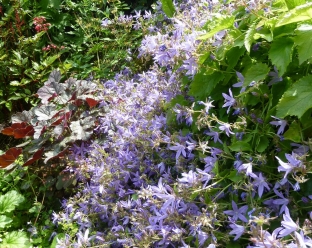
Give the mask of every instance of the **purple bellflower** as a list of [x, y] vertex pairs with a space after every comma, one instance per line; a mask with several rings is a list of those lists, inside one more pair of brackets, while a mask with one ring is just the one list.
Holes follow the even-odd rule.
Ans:
[[243, 207], [238, 208], [236, 203], [233, 200], [232, 202], [232, 206], [233, 210], [227, 210], [222, 212], [228, 215], [232, 216], [232, 220], [235, 221], [239, 219], [243, 221], [244, 222], [248, 222], [247, 218], [243, 215], [245, 215], [248, 208], [248, 206], [247, 205], [241, 206]]
[[285, 128], [287, 124], [288, 123], [284, 120], [282, 120], [274, 116], [270, 116], [275, 119], [277, 120], [275, 121], [271, 121], [270, 124], [277, 126], [279, 126], [279, 128], [277, 132], [277, 135], [283, 134]]
[[225, 98], [225, 102], [223, 106], [221, 107], [228, 107], [227, 112], [228, 114], [229, 112], [231, 107], [233, 107], [235, 105], [236, 101], [233, 96], [231, 89], [229, 89], [229, 95], [228, 95], [224, 93], [222, 93], [223, 97]]
[[232, 224], [230, 224], [230, 226], [232, 229], [232, 231], [228, 234], [232, 235], [236, 235], [234, 239], [234, 241], [241, 237], [242, 235], [245, 231], [245, 230], [244, 226], [238, 225], [234, 223]]
[[281, 222], [282, 228], [283, 226], [282, 230], [279, 231], [278, 237], [284, 237], [290, 234], [298, 229], [298, 225], [294, 222], [290, 216], [289, 210], [286, 206], [285, 208], [285, 213], [283, 215], [283, 221]]

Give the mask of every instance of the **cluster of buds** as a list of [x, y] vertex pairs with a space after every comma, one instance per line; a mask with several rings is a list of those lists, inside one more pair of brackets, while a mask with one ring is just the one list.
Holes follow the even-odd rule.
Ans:
[[45, 47], [42, 48], [42, 51], [49, 51], [55, 49], [60, 49], [61, 50], [65, 48], [64, 46], [59, 47], [54, 44], [50, 44], [52, 45], [49, 45]]
[[41, 16], [38, 17], [35, 17], [33, 20], [35, 27], [36, 32], [38, 33], [42, 31], [47, 31], [50, 25], [51, 27], [51, 24], [50, 23], [46, 23], [46, 21], [45, 17]]

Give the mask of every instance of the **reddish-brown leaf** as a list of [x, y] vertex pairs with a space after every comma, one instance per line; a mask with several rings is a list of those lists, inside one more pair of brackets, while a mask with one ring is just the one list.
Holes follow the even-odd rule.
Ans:
[[14, 162], [22, 152], [22, 150], [21, 148], [17, 148], [13, 147], [14, 148], [11, 148], [4, 154], [0, 156], [0, 167], [3, 168], [7, 167], [8, 166]]
[[32, 126], [28, 126], [24, 128], [21, 128], [14, 130], [14, 138], [18, 139], [21, 138], [25, 138], [27, 136], [32, 136], [34, 133], [34, 128]]
[[42, 148], [40, 149], [33, 154], [32, 158], [31, 158], [24, 163], [23, 166], [27, 166], [30, 165], [41, 158], [44, 151], [44, 148]]
[[90, 108], [92, 108], [97, 105], [99, 101], [91, 98], [86, 98], [86, 100]]

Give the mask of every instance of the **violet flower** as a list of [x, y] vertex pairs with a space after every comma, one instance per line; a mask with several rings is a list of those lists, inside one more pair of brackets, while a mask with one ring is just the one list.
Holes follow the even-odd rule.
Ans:
[[243, 226], [233, 223], [234, 224], [230, 224], [230, 226], [232, 229], [232, 231], [228, 234], [232, 235], [236, 235], [234, 239], [234, 241], [241, 237], [242, 235], [245, 231], [245, 230], [244, 226]]
[[281, 224], [283, 228], [283, 229], [279, 231], [278, 237], [284, 237], [290, 234], [298, 229], [298, 225], [294, 222], [290, 216], [289, 210], [286, 206], [285, 209], [285, 213], [283, 215], [283, 222], [282, 220]]
[[270, 116], [275, 119], [276, 119], [276, 121], [272, 121], [269, 123], [276, 126], [280, 126], [279, 127], [277, 134], [278, 135], [283, 134], [284, 132], [284, 130], [287, 124], [287, 121], [283, 120], [281, 120], [281, 119], [274, 116]]
[[253, 180], [253, 185], [258, 188], [258, 194], [261, 199], [263, 192], [265, 187], [268, 190], [270, 190], [270, 188], [267, 183], [265, 178], [263, 177], [261, 172], [260, 171], [259, 176], [257, 176], [253, 177], [254, 181]]
[[232, 206], [233, 210], [227, 210], [222, 212], [228, 215], [232, 216], [232, 220], [235, 221], [239, 219], [243, 221], [244, 222], [248, 222], [247, 218], [243, 215], [245, 215], [248, 208], [248, 206], [247, 205], [241, 206], [243, 207], [238, 208], [236, 203], [233, 200], [232, 202]]
[[229, 89], [229, 95], [228, 95], [224, 93], [222, 93], [222, 94], [225, 99], [225, 104], [221, 107], [228, 107], [227, 114], [229, 113], [231, 107], [233, 107], [235, 105], [236, 101], [233, 96], [231, 89]]
[[231, 130], [231, 125], [228, 123], [222, 123], [219, 127], [220, 130], [225, 132], [228, 137], [231, 135], [229, 134], [234, 134]]

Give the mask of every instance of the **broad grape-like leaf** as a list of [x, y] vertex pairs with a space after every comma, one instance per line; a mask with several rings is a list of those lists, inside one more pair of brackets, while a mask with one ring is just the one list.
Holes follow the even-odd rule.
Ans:
[[212, 91], [220, 81], [224, 78], [224, 74], [220, 72], [216, 71], [211, 74], [206, 74], [205, 71], [201, 71], [201, 72], [196, 74], [193, 81], [190, 86], [190, 89], [189, 94], [196, 97], [196, 98], [200, 100], [204, 100], [209, 97]]
[[170, 18], [173, 17], [173, 16], [175, 12], [175, 8], [172, 0], [161, 0], [162, 5], [162, 9], [165, 14]]
[[312, 107], [312, 83], [311, 85], [312, 79], [312, 75], [309, 75], [302, 78], [291, 87], [290, 89], [285, 92], [277, 106], [277, 117], [282, 118], [289, 116], [296, 116], [300, 119], [306, 111]]
[[7, 232], [2, 241], [1, 246], [1, 247], [10, 248], [27, 248], [31, 247], [31, 243], [30, 243], [26, 233], [21, 231], [14, 231], [10, 232]]
[[312, 2], [310, 2], [296, 7], [287, 12], [283, 15], [280, 17], [275, 26], [276, 27], [282, 26], [287, 24], [300, 22], [303, 21], [308, 21], [312, 19]]
[[53, 70], [49, 76], [47, 83], [53, 83], [51, 82], [59, 83], [61, 79], [61, 74], [59, 70]]
[[301, 64], [308, 59], [312, 57], [312, 44], [311, 40], [312, 34], [312, 25], [310, 25], [304, 24], [306, 25], [302, 25], [295, 30], [295, 32], [296, 36], [294, 37], [295, 45], [297, 46], [299, 62]]
[[37, 117], [37, 119], [41, 121], [48, 120], [52, 119], [54, 115], [55, 115], [60, 111], [58, 110], [57, 110], [55, 105], [43, 105], [35, 109], [34, 112]]
[[77, 121], [72, 121], [70, 125], [70, 128], [72, 132], [71, 134], [71, 138], [74, 140], [88, 140], [92, 134], [93, 132], [94, 119], [91, 116]]
[[23, 166], [28, 166], [35, 162], [36, 161], [42, 158], [43, 152], [44, 152], [44, 148], [42, 148], [40, 149], [33, 154], [33, 156], [24, 163]]
[[37, 91], [37, 93], [43, 104], [47, 104], [50, 100], [56, 97], [64, 92], [65, 88], [63, 84], [55, 82], [50, 82], [52, 83], [46, 84]]
[[269, 51], [269, 57], [272, 62], [272, 64], [276, 66], [278, 70], [279, 74], [279, 76], [282, 76], [286, 71], [287, 67], [291, 61], [292, 59], [292, 54], [294, 43], [293, 39], [292, 39], [288, 37], [281, 37], [283, 38], [275, 39], [273, 42]]
[[229, 16], [219, 15], [221, 16], [216, 15], [215, 21], [217, 21], [212, 25], [214, 26], [209, 28], [212, 29], [206, 34], [203, 35], [199, 37], [199, 39], [204, 40], [206, 40], [212, 37], [217, 33], [220, 31], [230, 28], [234, 25], [235, 17], [233, 16]]
[[257, 82], [266, 78], [270, 70], [270, 69], [266, 64], [260, 63], [256, 63], [249, 68], [245, 74], [245, 78], [243, 86], [245, 87], [249, 86], [250, 83], [254, 81]]
[[20, 148], [12, 147], [14, 148], [10, 148], [6, 153], [1, 155], [0, 158], [0, 167], [3, 168], [4, 168], [12, 164], [18, 157], [22, 152], [22, 149]]
[[5, 194], [0, 196], [0, 214], [12, 212], [16, 207], [17, 206], [22, 203], [25, 199], [21, 194], [14, 190], [11, 190]]

